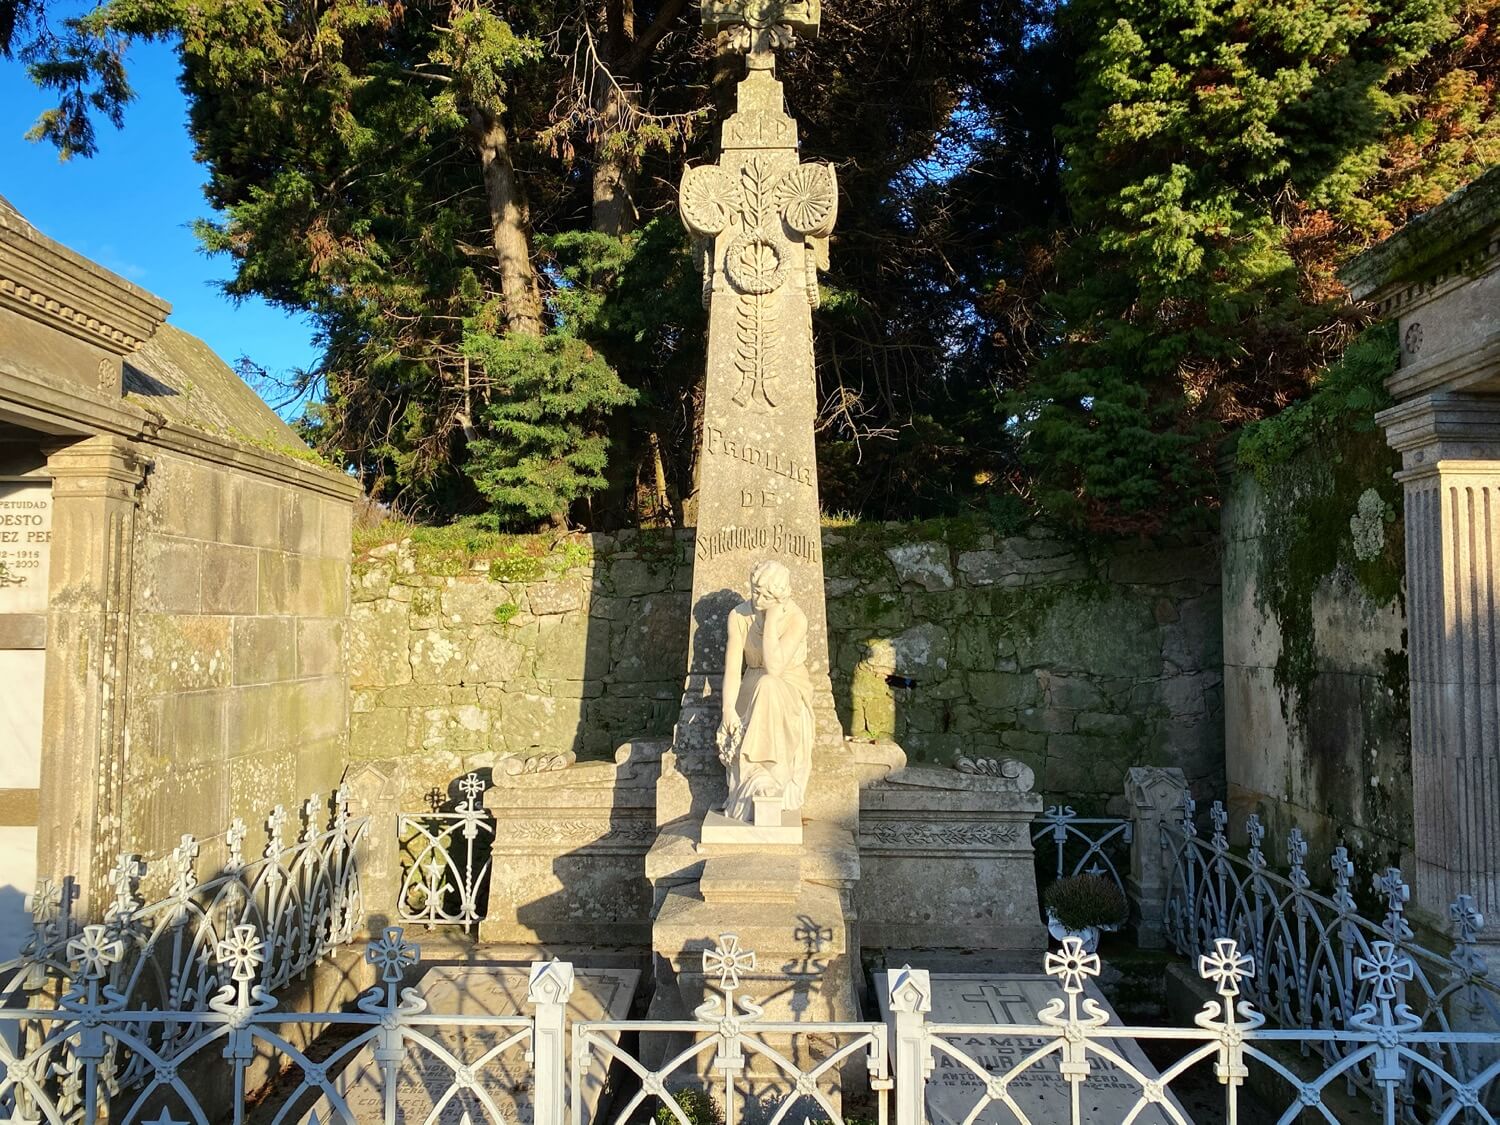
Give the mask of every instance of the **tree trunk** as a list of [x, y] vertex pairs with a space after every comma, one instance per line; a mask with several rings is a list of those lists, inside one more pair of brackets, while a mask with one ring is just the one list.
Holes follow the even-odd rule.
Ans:
[[508, 146], [508, 134], [500, 116], [476, 107], [470, 114], [470, 123], [480, 153], [485, 189], [490, 215], [492, 245], [496, 256], [509, 331], [539, 337], [542, 333], [541, 302], [536, 274], [532, 264], [528, 206], [515, 173]]
[[596, 143], [596, 156], [592, 179], [592, 200], [591, 223], [593, 231], [618, 237], [627, 233], [634, 228], [635, 212], [632, 187], [633, 176], [622, 153], [611, 150], [611, 142], [617, 134], [612, 124], [628, 113], [632, 95], [610, 85], [601, 96], [601, 118], [607, 123]]

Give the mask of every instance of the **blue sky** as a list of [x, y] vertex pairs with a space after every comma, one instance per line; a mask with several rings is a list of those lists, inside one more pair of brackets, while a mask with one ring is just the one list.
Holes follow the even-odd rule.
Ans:
[[137, 44], [130, 53], [128, 74], [137, 97], [126, 110], [125, 127], [118, 131], [105, 120], [98, 124], [99, 155], [60, 163], [53, 147], [26, 141], [23, 135], [50, 101], [31, 82], [20, 63], [0, 61], [0, 192], [40, 231], [172, 303], [171, 323], [207, 341], [229, 363], [244, 355], [274, 373], [311, 364], [317, 356], [309, 323], [253, 298], [237, 304], [216, 288], [231, 272], [229, 260], [203, 255], [190, 229], [191, 220], [211, 214], [201, 191], [206, 171], [194, 161], [186, 124], [186, 99], [176, 85], [177, 63], [173, 50], [165, 44]]

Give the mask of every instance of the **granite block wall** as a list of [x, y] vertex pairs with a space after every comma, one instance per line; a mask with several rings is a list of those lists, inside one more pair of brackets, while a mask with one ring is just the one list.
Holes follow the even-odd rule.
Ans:
[[[122, 843], [149, 856], [170, 851], [182, 833], [216, 837], [236, 815], [250, 827], [249, 847], [258, 851], [266, 812], [279, 802], [295, 818], [301, 802], [313, 791], [328, 795], [337, 785], [344, 766], [348, 690], [343, 668], [344, 626], [348, 606], [351, 505], [346, 497], [330, 496], [175, 451], [155, 450], [135, 521], [125, 745], [122, 794]], [[213, 849], [207, 847], [199, 871], [212, 871]]]
[[[895, 737], [913, 761], [947, 764], [962, 754], [1016, 756], [1033, 765], [1044, 793], [1098, 810], [1120, 797], [1127, 767], [1143, 763], [1179, 765], [1206, 795], [1223, 784], [1219, 566], [1212, 542], [1152, 551], [1121, 549], [1095, 555], [1039, 531], [1006, 537], [967, 521], [828, 527], [823, 534], [834, 693], [846, 731], [860, 737]], [[468, 769], [489, 767], [497, 757], [572, 750], [582, 758], [605, 758], [630, 737], [669, 734], [678, 709], [686, 658], [692, 532], [631, 532], [561, 538], [498, 537], [436, 547], [418, 537], [363, 545], [355, 560], [348, 644], [351, 693], [350, 757], [406, 761], [409, 791], [442, 786]]]

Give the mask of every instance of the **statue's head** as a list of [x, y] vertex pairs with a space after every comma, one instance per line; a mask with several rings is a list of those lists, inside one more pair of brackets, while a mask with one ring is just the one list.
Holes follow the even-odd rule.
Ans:
[[784, 564], [773, 560], [767, 560], [758, 564], [753, 570], [751, 576], [751, 602], [756, 610], [763, 610], [772, 604], [790, 601], [792, 592], [790, 572]]

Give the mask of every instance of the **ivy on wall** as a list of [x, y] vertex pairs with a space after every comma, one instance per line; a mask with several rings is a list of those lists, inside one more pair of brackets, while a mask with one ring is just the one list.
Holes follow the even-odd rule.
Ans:
[[[1403, 600], [1404, 544], [1401, 485], [1393, 477], [1399, 462], [1372, 416], [1390, 403], [1383, 381], [1396, 370], [1400, 348], [1394, 323], [1372, 326], [1354, 340], [1338, 362], [1326, 369], [1309, 398], [1268, 419], [1246, 426], [1235, 451], [1238, 467], [1253, 473], [1264, 493], [1262, 547], [1258, 569], [1258, 602], [1280, 625], [1282, 643], [1274, 677], [1295, 717], [1305, 728], [1312, 681], [1318, 670], [1312, 599], [1318, 586], [1342, 568], [1376, 605]], [[1405, 660], [1391, 661], [1391, 688], [1405, 695]]]

